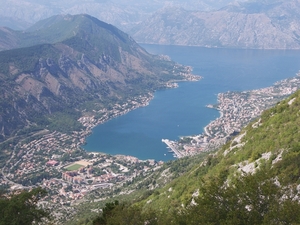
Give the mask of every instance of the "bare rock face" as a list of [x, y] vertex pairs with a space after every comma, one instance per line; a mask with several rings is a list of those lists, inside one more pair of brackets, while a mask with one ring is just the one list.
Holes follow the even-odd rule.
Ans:
[[286, 1], [269, 1], [242, 3], [236, 3], [223, 8], [221, 10], [208, 12], [198, 11], [189, 11], [178, 8], [170, 8], [157, 13], [146, 21], [140, 24], [130, 31], [130, 32], [137, 42], [146, 43], [182, 45], [214, 47], [241, 48], [268, 49], [300, 49], [300, 4], [299, 0], [288, 0]]

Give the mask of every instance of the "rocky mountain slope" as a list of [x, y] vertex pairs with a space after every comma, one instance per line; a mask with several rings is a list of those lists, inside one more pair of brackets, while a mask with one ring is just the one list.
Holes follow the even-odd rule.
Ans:
[[5, 28], [1, 29], [2, 37], [7, 42], [2, 42], [2, 46], [12, 50], [0, 51], [0, 90], [1, 94], [0, 109], [0, 135], [2, 140], [26, 127], [38, 126], [47, 127], [50, 123], [58, 120], [52, 120], [59, 113], [64, 113], [74, 121], [74, 127], [70, 126], [70, 130], [78, 128], [77, 120], [83, 111], [107, 108], [112, 104], [124, 102], [135, 96], [139, 96], [163, 87], [170, 79], [182, 79], [180, 73], [185, 71], [185, 67], [177, 65], [173, 62], [149, 54], [127, 35], [113, 26], [105, 23], [91, 16], [82, 14], [74, 16], [55, 16], [39, 23], [24, 32], [16, 32]]
[[261, 116], [244, 128], [238, 135], [234, 137], [218, 151], [210, 154], [202, 161], [199, 160], [197, 165], [183, 176], [181, 176], [159, 191], [160, 195], [153, 195], [144, 202], [144, 207], [149, 208], [163, 208], [167, 211], [170, 204], [179, 207], [183, 204], [189, 205], [193, 199], [197, 199], [199, 195], [199, 189], [206, 182], [216, 179], [221, 179], [222, 183], [219, 188], [223, 185], [233, 183], [241, 176], [253, 175], [262, 172], [269, 175], [263, 179], [272, 179], [284, 189], [287, 188], [297, 187], [294, 200], [299, 197], [299, 189], [300, 185], [299, 174], [299, 167], [300, 147], [298, 142], [299, 138], [299, 129], [298, 124], [300, 121], [299, 113], [300, 101], [300, 90], [286, 99], [280, 102], [274, 107], [263, 112]]
[[243, 3], [234, 3], [216, 11], [205, 12], [203, 11], [191, 11], [180, 8], [168, 8], [155, 13], [154, 15], [138, 25], [129, 32], [138, 42], [145, 43], [198, 46], [213, 47], [242, 48], [269, 49], [300, 49], [299, 29], [300, 25], [300, 2], [297, 0], [278, 1], [251, 1]]

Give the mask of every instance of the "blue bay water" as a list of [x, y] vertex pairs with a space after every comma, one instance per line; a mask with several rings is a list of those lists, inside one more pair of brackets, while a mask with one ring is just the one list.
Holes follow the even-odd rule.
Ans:
[[194, 74], [203, 76], [203, 79], [197, 82], [179, 82], [179, 88], [159, 91], [155, 93], [154, 98], [147, 107], [143, 107], [132, 111], [127, 114], [111, 120], [94, 128], [91, 136], [87, 137], [84, 149], [91, 151], [102, 152], [114, 155], [117, 154], [132, 155], [141, 159], [152, 159], [165, 161], [174, 159], [172, 154], [168, 153], [166, 146], [160, 139], [166, 139], [177, 140], [181, 136], [191, 135], [203, 133], [203, 128], [211, 121], [219, 116], [219, 112], [213, 109], [206, 108], [206, 104], [212, 104], [217, 103], [217, 94], [221, 92], [232, 91], [239, 91], [255, 89], [266, 87], [271, 85], [276, 81], [295, 76], [300, 68], [300, 51], [286, 50], [250, 50], [228, 49], [213, 49], [197, 47], [170, 46], [150, 45], [142, 45], [147, 51], [153, 54], [160, 54], [169, 55], [171, 59], [179, 63], [192, 66]]

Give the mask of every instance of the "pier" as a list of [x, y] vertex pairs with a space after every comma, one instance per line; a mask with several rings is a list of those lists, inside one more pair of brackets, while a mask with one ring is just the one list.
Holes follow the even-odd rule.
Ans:
[[168, 140], [169, 139], [162, 139], [162, 143], [163, 141], [171, 150], [175, 154], [177, 158], [181, 158], [185, 156], [185, 154], [184, 154], [178, 150], [177, 151], [176, 144], [177, 146], [176, 142]]

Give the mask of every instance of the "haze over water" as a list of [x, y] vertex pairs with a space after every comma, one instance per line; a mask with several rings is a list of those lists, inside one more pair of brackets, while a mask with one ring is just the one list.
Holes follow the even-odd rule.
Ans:
[[170, 56], [172, 60], [185, 65], [189, 65], [193, 67], [193, 74], [202, 75], [203, 79], [197, 82], [179, 82], [179, 88], [160, 91], [156, 92], [153, 99], [147, 107], [139, 108], [127, 114], [111, 120], [93, 129], [93, 134], [87, 138], [87, 144], [83, 147], [88, 151], [96, 151], [111, 154], [118, 154], [131, 155], [143, 159], [167, 160], [174, 159], [172, 154], [168, 152], [165, 144], [160, 141], [165, 138], [177, 141], [180, 136], [193, 135], [203, 133], [203, 128], [211, 121], [219, 116], [219, 112], [213, 109], [206, 108], [206, 104], [213, 104], [217, 103], [217, 94], [221, 92], [232, 91], [239, 91], [255, 89], [271, 86], [276, 81], [295, 76], [300, 68], [300, 51], [290, 50], [248, 50], [226, 49], [213, 49], [197, 47], [170, 46], [150, 45], [142, 45], [147, 51], [153, 54], [162, 54]]

